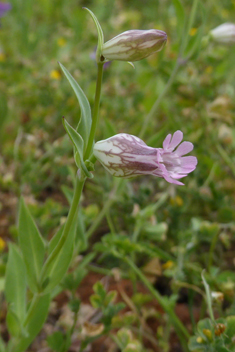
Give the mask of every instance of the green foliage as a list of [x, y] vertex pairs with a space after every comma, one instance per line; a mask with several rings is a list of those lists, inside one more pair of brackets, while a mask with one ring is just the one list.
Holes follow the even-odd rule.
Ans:
[[41, 271], [45, 255], [45, 247], [43, 239], [28, 209], [24, 202], [22, 197], [20, 202], [19, 221], [19, 242], [26, 268], [27, 274], [27, 278], [30, 289], [34, 292], [37, 292], [39, 289], [38, 285]]
[[69, 290], [72, 292], [76, 292], [76, 290], [85, 276], [86, 276], [88, 272], [86, 268], [87, 264], [94, 258], [94, 254], [93, 253], [89, 253], [91, 254], [86, 255], [81, 262], [81, 263], [78, 264], [76, 268], [74, 268], [72, 272], [67, 274], [64, 278], [61, 284], [64, 290], [65, 289]]
[[63, 118], [63, 123], [66, 130], [74, 146], [76, 151], [75, 156], [75, 161], [77, 165], [77, 167], [81, 167], [86, 176], [91, 178], [93, 177], [91, 173], [88, 170], [87, 166], [83, 160], [84, 144], [83, 139], [79, 133], [64, 119]]
[[180, 0], [173, 0], [173, 6], [174, 4], [177, 20], [177, 34], [179, 38], [180, 39], [185, 26], [185, 19], [186, 17], [184, 8]]
[[[25, 337], [23, 336], [17, 344], [17, 352], [24, 352], [26, 348], [27, 348], [37, 335], [41, 329], [47, 317], [49, 308], [50, 300], [50, 294], [39, 294], [34, 297], [31, 303], [31, 307], [29, 307], [26, 318], [24, 322], [24, 328], [27, 333]], [[34, 309], [31, 310], [32, 305]]]
[[51, 251], [49, 258], [52, 258], [44, 273], [44, 280], [42, 284], [45, 292], [50, 292], [55, 286], [59, 284], [67, 271], [70, 263], [72, 259], [74, 248], [74, 241], [76, 229], [76, 219], [74, 219], [72, 226], [66, 239], [61, 250], [55, 256], [54, 254], [56, 247], [59, 243], [63, 234], [62, 229], [58, 231], [55, 238], [53, 237], [51, 241], [53, 242], [49, 247]]
[[98, 20], [92, 11], [87, 8], [83, 8], [88, 11], [92, 18], [96, 26], [97, 31], [98, 35], [98, 41], [96, 57], [97, 61], [100, 61], [101, 57], [102, 47], [104, 43], [104, 37], [103, 32]]
[[131, 241], [128, 237], [123, 235], [121, 236], [112, 234], [108, 234], [108, 235], [102, 237], [102, 242], [95, 244], [94, 249], [101, 252], [108, 253], [112, 254], [117, 257], [124, 258], [125, 256], [135, 252], [138, 253], [144, 252], [144, 246], [143, 246], [139, 243], [135, 243]]
[[62, 332], [58, 331], [56, 331], [51, 335], [47, 337], [47, 342], [49, 346], [53, 351], [58, 352], [66, 352], [70, 346], [71, 343], [69, 335], [65, 336], [64, 335]]
[[91, 112], [90, 105], [84, 93], [76, 81], [64, 66], [60, 63], [59, 63], [61, 68], [69, 82], [75, 93], [80, 105], [81, 111], [81, 116], [79, 120], [78, 125], [76, 129], [79, 133], [82, 138], [84, 145], [84, 150], [86, 150], [88, 139], [89, 139], [91, 124], [92, 119], [91, 118]]
[[120, 329], [117, 333], [117, 340], [122, 352], [140, 352], [144, 351], [142, 344], [138, 340], [134, 338], [130, 330], [123, 328], [124, 329]]
[[53, 251], [59, 242], [63, 233], [64, 229], [64, 225], [62, 226], [58, 229], [58, 230], [53, 236], [50, 241], [48, 247], [48, 255], [50, 255]]
[[15, 314], [14, 310], [12, 310], [11, 306], [9, 306], [6, 319], [7, 327], [9, 332], [12, 337], [18, 337], [21, 335], [22, 331], [22, 326], [21, 321], [20, 321], [18, 316]]
[[24, 320], [26, 312], [26, 271], [24, 262], [17, 246], [13, 244], [10, 244], [9, 249], [8, 261], [6, 266], [5, 287], [5, 293], [7, 302], [10, 306], [12, 311], [18, 319], [19, 322], [22, 322]]
[[90, 298], [91, 303], [94, 308], [99, 309], [102, 311], [102, 321], [107, 329], [110, 329], [112, 323], [112, 319], [118, 314], [120, 310], [122, 310], [125, 306], [126, 305], [121, 302], [116, 304], [114, 303], [116, 296], [116, 291], [111, 291], [107, 293], [104, 287], [101, 282], [98, 281], [93, 287], [93, 289], [95, 293]]
[[189, 343], [189, 351], [201, 352], [200, 351], [204, 352], [208, 351], [213, 352], [224, 352], [228, 351], [232, 352], [235, 351], [234, 337], [235, 333], [235, 316], [231, 316], [224, 319], [217, 319], [214, 323], [208, 319], [200, 320], [197, 326], [197, 332], [196, 336], [191, 337]]

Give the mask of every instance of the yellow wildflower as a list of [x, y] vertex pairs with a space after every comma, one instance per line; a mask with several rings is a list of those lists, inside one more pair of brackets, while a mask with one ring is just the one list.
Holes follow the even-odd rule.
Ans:
[[169, 269], [170, 269], [174, 266], [174, 262], [170, 260], [167, 261], [167, 262], [162, 265], [162, 267], [164, 270]]
[[196, 34], [198, 29], [196, 28], [191, 28], [190, 33], [189, 31], [190, 36], [194, 36]]
[[63, 37], [59, 37], [61, 38], [58, 38], [57, 42], [58, 46], [62, 47], [66, 45], [66, 41]]
[[55, 80], [60, 80], [61, 79], [61, 75], [60, 71], [56, 70], [52, 70], [50, 73], [50, 77]]
[[6, 243], [3, 238], [0, 237], [0, 252], [4, 250], [3, 249], [6, 247]]

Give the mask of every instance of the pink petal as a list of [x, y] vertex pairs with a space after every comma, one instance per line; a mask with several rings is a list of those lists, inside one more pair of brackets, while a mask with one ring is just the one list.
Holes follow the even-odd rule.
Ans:
[[178, 147], [175, 152], [178, 156], [181, 156], [187, 154], [191, 151], [192, 151], [194, 146], [193, 145], [191, 142], [184, 141], [186, 142], [182, 142]]
[[173, 180], [173, 182], [171, 183], [178, 185], [183, 185], [185, 184], [179, 181]]
[[180, 179], [187, 176], [189, 174], [185, 173], [181, 174], [177, 174], [173, 173], [172, 176], [172, 178], [176, 179]]
[[182, 131], [179, 130], [174, 133], [168, 149], [169, 149], [173, 150], [182, 140], [183, 139], [183, 135]]
[[172, 178], [168, 175], [167, 175], [165, 176], [164, 177], [164, 178], [167, 182], [178, 185], [184, 185], [182, 182], [178, 181], [177, 180]]
[[160, 164], [159, 167], [160, 168], [162, 172], [162, 176], [160, 177], [163, 177], [167, 182], [179, 185], [184, 185], [183, 183], [176, 180], [174, 179], [177, 178], [181, 178], [185, 176], [187, 176], [187, 174], [182, 176], [183, 175], [176, 175], [178, 174], [172, 175], [174, 177], [171, 177], [171, 175], [168, 171], [164, 164]]
[[170, 134], [168, 134], [163, 142], [163, 149], [167, 149], [170, 143], [170, 142], [172, 135]]
[[197, 158], [194, 156], [187, 156], [185, 157], [181, 157], [181, 167], [184, 169], [188, 169], [193, 168], [193, 171], [196, 167], [197, 163]]

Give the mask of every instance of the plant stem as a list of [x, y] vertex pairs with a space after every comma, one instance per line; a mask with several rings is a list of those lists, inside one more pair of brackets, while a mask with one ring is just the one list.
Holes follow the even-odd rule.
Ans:
[[88, 159], [90, 155], [92, 150], [95, 133], [98, 121], [98, 117], [100, 101], [101, 91], [102, 80], [103, 72], [103, 63], [98, 63], [98, 69], [96, 85], [96, 89], [94, 107], [92, 119], [91, 129], [87, 147], [84, 157], [84, 161]]
[[180, 62], [179, 57], [176, 62], [173, 70], [170, 76], [168, 81], [152, 107], [150, 111], [144, 120], [141, 131], [139, 135], [139, 138], [143, 138], [145, 134], [150, 120], [154, 118], [154, 116], [156, 113], [161, 102], [171, 86], [174, 80], [180, 66]]
[[186, 35], [183, 33], [182, 41], [181, 46], [180, 53], [180, 57], [183, 57], [184, 51], [188, 43], [189, 33], [191, 28], [192, 28], [194, 21], [198, 4], [199, 0], [194, 0], [193, 2], [192, 9], [190, 13], [189, 19], [186, 31]]
[[168, 302], [159, 293], [152, 285], [145, 276], [133, 262], [129, 257], [126, 257], [125, 260], [126, 262], [130, 267], [137, 275], [144, 284], [149, 290], [156, 299], [163, 309], [169, 316], [174, 326], [180, 340], [185, 351], [188, 351], [187, 344], [187, 340], [188, 340], [190, 336], [188, 332], [182, 323], [176, 315]]
[[73, 199], [72, 202], [67, 219], [61, 238], [54, 250], [52, 252], [47, 259], [43, 267], [41, 275], [41, 284], [42, 284], [45, 278], [45, 274], [46, 274], [49, 267], [52, 262], [57, 256], [62, 249], [65, 242], [70, 231], [74, 217], [78, 210], [80, 198], [86, 178], [81, 179], [80, 181], [78, 174], [76, 177], [76, 181]]

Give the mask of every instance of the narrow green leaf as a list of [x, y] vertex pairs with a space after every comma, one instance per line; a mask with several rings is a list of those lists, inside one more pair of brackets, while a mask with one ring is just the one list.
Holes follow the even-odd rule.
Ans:
[[92, 11], [85, 7], [83, 8], [88, 11], [92, 18], [96, 26], [98, 34], [98, 42], [96, 55], [97, 59], [97, 61], [100, 61], [100, 58], [102, 54], [102, 49], [104, 42], [104, 37], [103, 32], [98, 20]]
[[8, 310], [6, 320], [8, 330], [12, 338], [13, 337], [19, 337], [22, 331], [22, 328], [21, 323], [18, 317], [15, 313], [11, 308], [9, 305]]
[[202, 41], [203, 33], [203, 27], [199, 28], [197, 32], [189, 41], [185, 51], [184, 56], [187, 57], [187, 61], [189, 59], [195, 54], [199, 53], [200, 51]]
[[52, 289], [61, 282], [69, 267], [69, 265], [72, 259], [74, 247], [74, 240], [76, 229], [76, 221], [77, 221], [76, 217], [75, 217], [68, 236], [62, 248], [59, 253], [51, 263], [47, 269], [47, 271], [44, 276], [48, 278], [47, 279], [45, 286], [44, 292], [51, 292]]
[[59, 331], [55, 331], [55, 332], [48, 336], [47, 338], [47, 342], [50, 348], [54, 351], [59, 352], [63, 351], [64, 345], [64, 335]]
[[15, 349], [15, 352], [24, 352], [40, 331], [43, 326], [48, 314], [49, 307], [50, 303], [50, 294], [40, 294], [42, 295], [37, 295], [33, 300], [32, 305], [29, 309], [26, 319], [23, 325], [28, 334], [26, 335], [28, 336], [22, 336], [22, 337], [17, 345], [17, 349]]
[[84, 143], [82, 138], [80, 134], [63, 118], [63, 123], [64, 127], [70, 138], [76, 150], [79, 157], [79, 163], [78, 168], [80, 165], [82, 169], [87, 177], [92, 178], [93, 176], [88, 170], [83, 160], [83, 153]]
[[5, 294], [8, 304], [12, 306], [12, 309], [15, 313], [21, 322], [25, 317], [26, 309], [26, 272], [25, 265], [23, 261], [22, 257], [16, 245], [12, 244], [9, 244], [9, 251], [8, 260], [6, 268]]
[[60, 63], [59, 64], [60, 66], [65, 75], [74, 91], [79, 102], [81, 110], [81, 115], [77, 128], [77, 130], [81, 136], [84, 142], [84, 150], [86, 150], [86, 148], [90, 133], [92, 119], [91, 116], [91, 110], [90, 105], [83, 91], [79, 85], [66, 68]]
[[61, 226], [54, 236], [52, 238], [49, 243], [48, 252], [48, 254], [49, 256], [57, 245], [61, 237], [63, 232], [64, 226]]
[[38, 282], [40, 274], [43, 264], [45, 253], [45, 247], [44, 242], [34, 221], [27, 207], [24, 202], [22, 197], [20, 201], [19, 222], [19, 240], [20, 246], [23, 256], [26, 267], [28, 283], [30, 288], [33, 292], [38, 292]]
[[202, 24], [204, 27], [207, 21], [207, 13], [204, 3], [201, 1], [199, 1], [199, 7], [201, 15], [202, 20]]
[[210, 288], [204, 276], [204, 271], [205, 271], [204, 269], [201, 275], [205, 289], [206, 293], [207, 302], [209, 314], [212, 321], [215, 322], [215, 320], [212, 307], [212, 300], [211, 295]]
[[180, 0], [172, 0], [174, 6], [177, 19], [177, 30], [179, 38], [181, 38], [182, 32], [184, 28], [185, 24], [185, 12], [182, 4]]

